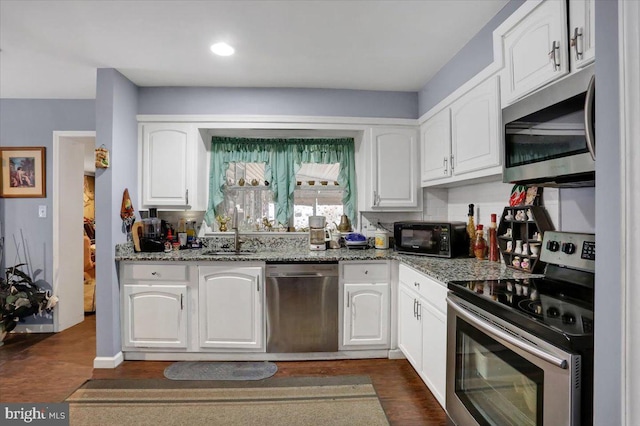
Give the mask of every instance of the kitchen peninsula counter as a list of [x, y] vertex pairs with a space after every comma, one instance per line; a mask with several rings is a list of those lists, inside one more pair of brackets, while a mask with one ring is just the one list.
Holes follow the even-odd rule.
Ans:
[[459, 258], [451, 259], [402, 254], [389, 250], [363, 249], [337, 249], [322, 251], [312, 251], [295, 248], [289, 249], [285, 248], [263, 251], [222, 254], [209, 248], [183, 250], [166, 253], [150, 253], [144, 252], [136, 253], [126, 247], [117, 247], [115, 260], [131, 262], [142, 261], [167, 262], [207, 262], [211, 261], [238, 262], [285, 262], [289, 263], [304, 262], [370, 261], [375, 260], [396, 260], [445, 284], [452, 280], [470, 280], [524, 278], [538, 276], [508, 268], [502, 263], [470, 258]]

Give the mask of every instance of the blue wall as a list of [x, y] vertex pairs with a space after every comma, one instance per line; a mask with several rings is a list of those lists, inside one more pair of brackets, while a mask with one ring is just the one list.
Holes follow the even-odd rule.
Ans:
[[137, 157], [137, 122], [136, 118], [138, 94], [136, 86], [114, 69], [98, 69], [97, 80], [96, 113], [96, 146], [104, 145], [110, 152], [110, 167], [96, 171], [96, 288], [96, 325], [97, 357], [112, 358], [121, 351], [120, 322], [120, 298], [118, 278], [114, 256], [114, 245], [126, 242], [126, 235], [122, 231], [122, 222], [119, 214], [124, 190], [128, 188], [132, 200], [137, 199], [138, 162]]
[[523, 4], [525, 0], [511, 0], [480, 30], [476, 36], [471, 40], [444, 66], [438, 72], [420, 91], [418, 95], [418, 105], [419, 116], [424, 114], [471, 78], [490, 64], [493, 60], [493, 30], [497, 27], [518, 8]]
[[139, 92], [139, 114], [224, 114], [277, 115], [334, 116], [376, 117], [383, 118], [406, 118], [413, 119], [418, 117], [418, 94], [411, 92], [397, 92], [284, 88], [219, 88], [197, 87], [140, 87]]
[[[42, 271], [34, 278], [45, 281], [38, 283], [50, 288], [53, 281], [53, 261], [52, 257], [53, 231], [52, 213], [53, 205], [52, 189], [53, 177], [53, 131], [95, 131], [95, 102], [91, 100], [48, 100], [26, 99], [0, 99], [0, 146], [44, 146], [46, 150], [46, 198], [0, 198], [0, 231], [5, 240], [5, 249], [2, 267], [11, 266], [19, 262], [28, 262], [31, 271]], [[26, 320], [31, 324], [52, 324], [52, 318], [36, 317]], [[38, 205], [46, 205], [48, 214], [47, 218], [38, 218]]]

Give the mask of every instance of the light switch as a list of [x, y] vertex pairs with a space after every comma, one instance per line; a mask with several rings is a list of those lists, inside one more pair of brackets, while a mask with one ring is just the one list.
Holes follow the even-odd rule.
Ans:
[[47, 214], [47, 209], [46, 205], [39, 205], [38, 210], [39, 219], [40, 218], [46, 218]]

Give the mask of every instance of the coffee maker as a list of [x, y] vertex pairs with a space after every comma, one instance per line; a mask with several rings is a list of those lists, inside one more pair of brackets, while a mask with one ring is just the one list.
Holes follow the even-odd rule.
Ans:
[[309, 246], [310, 250], [315, 251], [322, 251], [326, 250], [326, 241], [327, 241], [325, 228], [326, 222], [326, 218], [323, 216], [309, 216]]
[[135, 252], [160, 252], [164, 251], [164, 237], [162, 227], [162, 221], [157, 217], [148, 217], [139, 222], [134, 223], [132, 230], [132, 234]]

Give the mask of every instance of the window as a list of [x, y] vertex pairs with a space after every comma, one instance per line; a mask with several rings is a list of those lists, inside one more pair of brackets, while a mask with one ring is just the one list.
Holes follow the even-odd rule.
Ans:
[[278, 223], [275, 217], [275, 206], [269, 182], [265, 180], [265, 163], [230, 163], [226, 173], [225, 201], [223, 205], [224, 215], [229, 216], [235, 205], [238, 209], [239, 226], [240, 230], [250, 232], [275, 230], [284, 231], [292, 227], [297, 231], [305, 231], [308, 227], [308, 217], [312, 215], [321, 215], [326, 217], [328, 223], [339, 222], [343, 209], [342, 199], [344, 191], [337, 181], [340, 168], [340, 163], [326, 164], [303, 163], [296, 176], [296, 187], [294, 191], [294, 199], [293, 217], [285, 224]]
[[218, 216], [228, 216], [236, 205], [239, 210], [240, 225], [247, 230], [259, 230], [276, 226], [283, 230], [292, 227], [301, 230], [308, 226], [308, 215], [326, 215], [330, 222], [338, 221], [343, 212], [356, 224], [356, 194], [354, 144], [353, 138], [325, 139], [278, 139], [234, 138], [213, 136], [211, 147], [211, 162], [209, 182], [209, 206], [204, 219], [210, 227]]

